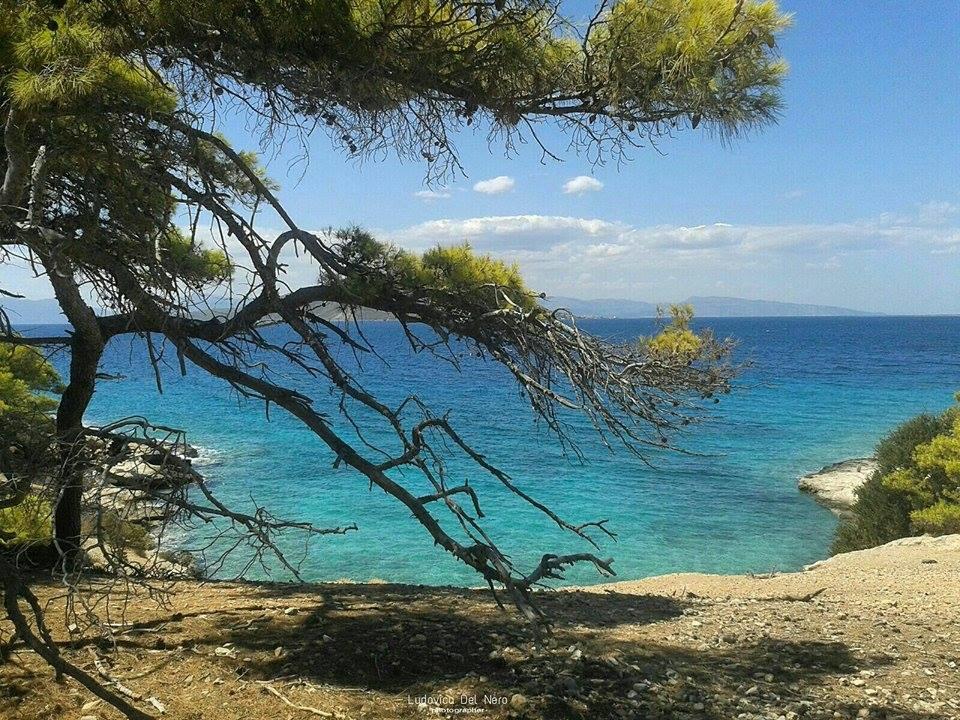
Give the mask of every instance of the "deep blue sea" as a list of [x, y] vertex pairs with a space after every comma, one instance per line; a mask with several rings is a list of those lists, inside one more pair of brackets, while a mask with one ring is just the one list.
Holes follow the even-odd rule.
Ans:
[[[836, 518], [796, 489], [797, 476], [838, 460], [870, 454], [877, 440], [895, 424], [919, 412], [944, 410], [960, 386], [960, 318], [952, 317], [702, 319], [697, 323], [738, 341], [737, 358], [752, 363], [710, 419], [678, 439], [691, 455], [664, 453], [650, 457], [652, 468], [623, 450], [610, 452], [597, 443], [585, 425], [578, 431], [587, 460], [582, 463], [564, 453], [546, 428], [537, 425], [505, 370], [466, 356], [462, 372], [408, 349], [398, 324], [365, 322], [363, 330], [387, 363], [367, 357], [360, 377], [369, 389], [392, 403], [412, 393], [422, 396], [438, 414], [448, 410], [461, 435], [514, 478], [519, 485], [573, 522], [608, 518], [619, 539], [602, 541], [603, 553], [613, 556], [620, 580], [678, 571], [738, 572], [794, 569], [826, 556]], [[103, 370], [125, 376], [122, 380], [101, 382], [87, 421], [98, 424], [129, 415], [144, 415], [156, 422], [186, 429], [188, 442], [204, 449], [201, 467], [219, 497], [238, 508], [251, 508], [251, 498], [276, 514], [326, 525], [357, 524], [359, 532], [314, 540], [302, 562], [306, 579], [384, 580], [433, 584], [477, 584], [477, 576], [436, 548], [407, 511], [346, 468], [332, 469], [332, 456], [312, 434], [274, 407], [267, 421], [262, 403], [240, 398], [223, 383], [192, 368], [181, 378], [172, 357], [159, 395], [142, 343], [122, 338], [109, 346]], [[585, 550], [583, 542], [563, 534], [550, 521], [463, 462], [453, 461], [450, 480], [469, 479], [481, 493], [488, 531], [524, 570], [530, 568], [543, 552]], [[580, 323], [595, 334], [624, 340], [653, 331], [648, 320], [593, 320]], [[338, 396], [290, 369], [290, 381], [309, 389], [343, 434], [350, 427], [337, 416]], [[581, 584], [601, 580], [594, 571], [585, 568], [570, 572], [569, 579]], [[187, 548], [203, 544], [203, 530], [179, 539]], [[286, 546], [297, 557], [302, 537], [289, 537]], [[418, 478], [408, 473], [397, 477], [418, 489]], [[340, 358], [349, 365], [352, 356], [344, 349]], [[282, 342], [282, 328], [268, 330]], [[56, 364], [65, 368], [67, 357], [56, 356]], [[371, 430], [370, 439], [386, 436]]]

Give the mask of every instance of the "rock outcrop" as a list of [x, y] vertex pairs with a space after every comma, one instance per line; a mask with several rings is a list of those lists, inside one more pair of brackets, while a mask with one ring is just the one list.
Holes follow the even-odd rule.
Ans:
[[874, 458], [857, 458], [829, 465], [816, 472], [802, 476], [798, 482], [799, 489], [811, 494], [821, 503], [839, 515], [847, 514], [856, 502], [856, 490], [879, 468]]

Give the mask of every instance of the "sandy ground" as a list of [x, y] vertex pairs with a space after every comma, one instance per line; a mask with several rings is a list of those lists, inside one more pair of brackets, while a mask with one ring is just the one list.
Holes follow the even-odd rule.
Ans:
[[[91, 672], [109, 675], [138, 697], [137, 705], [157, 716], [176, 720], [477, 717], [484, 718], [756, 718], [790, 720], [801, 718], [960, 718], [960, 536], [901, 540], [881, 548], [838, 556], [801, 573], [766, 576], [675, 575], [543, 594], [543, 608], [555, 622], [547, 643], [536, 644], [529, 628], [512, 613], [499, 610], [487, 592], [457, 589], [341, 584], [299, 586], [183, 583], [165, 608], [140, 597], [131, 602], [117, 631], [115, 650], [108, 642], [65, 632], [59, 602], [51, 602], [51, 617], [66, 656]], [[120, 717], [70, 681], [58, 685], [36, 658], [19, 646], [0, 670], [0, 717], [5, 720], [108, 719]]]

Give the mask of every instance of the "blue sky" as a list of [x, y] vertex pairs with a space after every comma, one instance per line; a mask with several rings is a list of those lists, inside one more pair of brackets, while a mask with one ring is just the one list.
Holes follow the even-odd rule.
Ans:
[[[518, 262], [531, 284], [552, 294], [668, 301], [709, 294], [828, 304], [899, 313], [960, 313], [960, 62], [960, 2], [782, 0], [781, 6], [796, 16], [781, 45], [791, 69], [784, 90], [786, 108], [780, 123], [727, 146], [702, 133], [688, 131], [651, 148], [635, 149], [628, 164], [599, 166], [568, 152], [563, 135], [546, 127], [541, 136], [565, 161], [541, 163], [539, 150], [529, 144], [510, 157], [480, 134], [466, 133], [458, 138], [461, 159], [468, 174], [445, 187], [424, 187], [425, 166], [389, 158], [357, 164], [331, 148], [322, 133], [310, 139], [309, 165], [292, 163], [299, 150], [291, 148], [270, 161], [270, 172], [283, 186], [282, 197], [305, 228], [358, 223], [395, 242], [414, 248], [468, 239], [478, 248]], [[251, 144], [238, 119], [227, 127], [237, 144]], [[564, 183], [579, 176], [591, 177], [573, 184], [577, 192], [564, 192]], [[444, 196], [428, 199], [416, 194], [429, 189]], [[572, 12], [583, 12], [588, 3], [571, 2]]]

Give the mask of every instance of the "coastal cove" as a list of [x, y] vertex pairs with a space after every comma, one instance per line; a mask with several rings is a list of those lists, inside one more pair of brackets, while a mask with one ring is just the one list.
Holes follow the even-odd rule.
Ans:
[[[363, 383], [396, 404], [409, 393], [420, 394], [438, 414], [449, 410], [457, 430], [524, 488], [574, 522], [608, 518], [619, 542], [601, 541], [603, 554], [613, 556], [619, 580], [627, 580], [680, 571], [734, 573], [796, 570], [826, 556], [836, 517], [797, 489], [797, 477], [844, 458], [869, 456], [876, 441], [895, 424], [917, 413], [945, 409], [960, 384], [960, 318], [756, 318], [700, 320], [699, 324], [738, 341], [737, 360], [749, 363], [733, 395], [725, 397], [708, 420], [678, 440], [690, 454], [659, 453], [648, 457], [651, 467], [622, 451], [608, 452], [577, 417], [568, 418], [582, 440], [586, 463], [564, 454], [545, 428], [535, 426], [514, 385], [502, 370], [470, 356], [461, 357], [463, 373], [408, 351], [398, 324], [365, 322], [363, 329], [383, 351], [387, 365], [375, 358], [363, 358]], [[126, 341], [110, 345], [103, 370], [123, 378], [100, 384], [87, 420], [96, 424], [134, 413], [187, 431], [187, 441], [204, 450], [196, 465], [222, 499], [240, 509], [251, 507], [251, 498], [279, 515], [332, 526], [356, 522], [360, 531], [313, 543], [302, 561], [307, 580], [382, 580], [434, 584], [476, 584], [476, 577], [431, 545], [425, 534], [386, 498], [371, 492], [357, 500], [353, 490], [360, 479], [343, 469], [332, 469], [333, 458], [291, 419], [274, 410], [266, 423], [263, 405], [238, 398], [225, 387], [193, 369], [182, 379], [168, 347], [160, 396], [143, 345]], [[490, 531], [522, 568], [532, 565], [542, 552], [583, 549], [487, 478], [469, 475], [481, 496]], [[590, 320], [581, 324], [595, 334], [626, 340], [655, 330], [649, 320]], [[603, 579], [585, 568], [570, 573], [569, 582], [586, 585]], [[187, 550], [203, 545], [203, 528], [177, 539]], [[334, 417], [339, 397], [316, 391], [324, 410]], [[298, 558], [303, 538], [290, 537], [288, 551]], [[451, 464], [451, 476], [461, 480], [465, 465]], [[319, 383], [289, 371], [294, 382]], [[52, 359], [62, 369], [68, 358], [58, 354]], [[348, 349], [340, 349], [340, 360], [351, 362]]]

